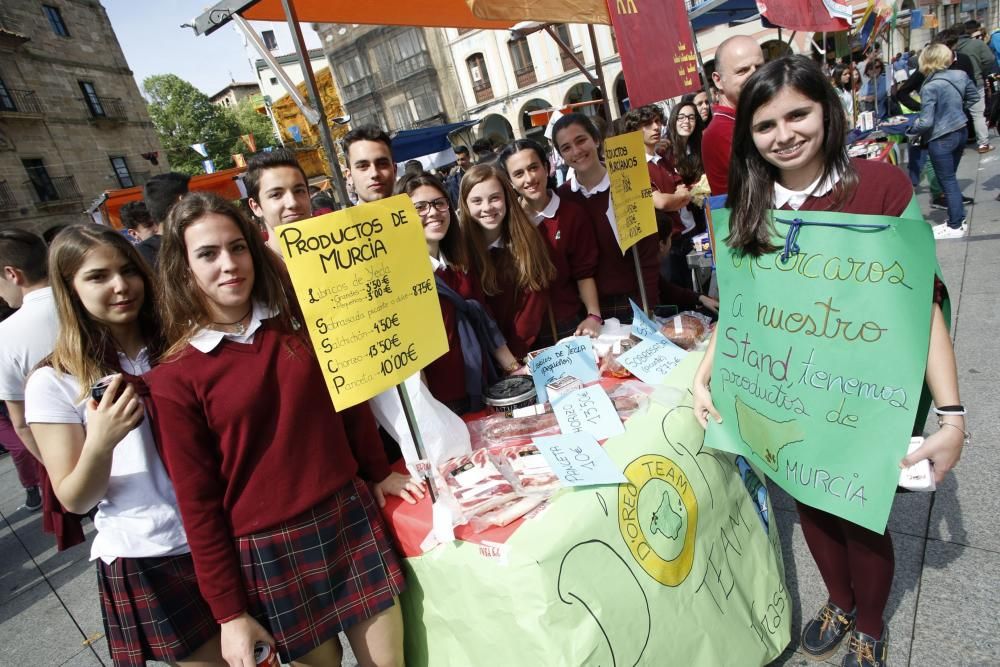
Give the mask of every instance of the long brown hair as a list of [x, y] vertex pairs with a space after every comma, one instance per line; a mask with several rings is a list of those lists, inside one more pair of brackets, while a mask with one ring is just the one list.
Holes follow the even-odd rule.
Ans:
[[468, 271], [468, 257], [457, 215], [451, 203], [444, 185], [438, 177], [426, 172], [405, 175], [396, 187], [396, 193], [410, 195], [420, 187], [430, 187], [438, 190], [441, 196], [449, 201], [449, 229], [439, 243], [439, 248], [449, 264], [463, 272]]
[[772, 241], [775, 231], [770, 212], [774, 203], [774, 186], [780, 171], [762, 157], [753, 140], [753, 115], [761, 107], [769, 102], [787, 86], [820, 105], [824, 114], [823, 169], [821, 178], [827, 178], [836, 173], [841, 177], [834, 189], [832, 209], [836, 209], [858, 185], [858, 178], [847, 154], [845, 143], [846, 117], [841, 103], [829, 80], [811, 59], [797, 54], [773, 60], [756, 71], [746, 82], [740, 96], [740, 102], [736, 117], [729, 173], [729, 189], [727, 205], [731, 210], [730, 231], [725, 243], [741, 255], [759, 256], [779, 249]]
[[467, 199], [473, 187], [491, 179], [496, 179], [504, 192], [506, 213], [501, 224], [500, 238], [509, 250], [517, 275], [516, 282], [519, 288], [532, 291], [543, 291], [556, 276], [556, 271], [541, 235], [519, 203], [517, 195], [506, 176], [499, 168], [491, 164], [481, 164], [473, 167], [465, 174], [461, 182], [459, 219], [469, 256], [480, 277], [484, 294], [495, 295], [500, 291], [497, 271], [491, 259], [483, 230], [469, 210]]
[[54, 238], [49, 257], [49, 279], [57, 309], [60, 325], [53, 351], [48, 362], [55, 370], [74, 377], [80, 385], [80, 394], [76, 400], [83, 400], [88, 394], [91, 386], [101, 377], [121, 370], [117, 354], [117, 344], [107, 327], [94, 319], [81, 302], [73, 285], [74, 278], [91, 250], [100, 246], [111, 247], [133, 266], [142, 279], [144, 290], [143, 302], [138, 313], [137, 323], [151, 360], [155, 360], [163, 349], [163, 340], [155, 303], [155, 290], [151, 272], [146, 262], [131, 243], [116, 230], [98, 225], [79, 224], [66, 227]]
[[199, 192], [193, 192], [183, 197], [171, 210], [164, 231], [158, 260], [159, 302], [167, 348], [163, 359], [168, 360], [184, 350], [194, 335], [211, 324], [207, 299], [192, 277], [188, 263], [188, 249], [184, 238], [186, 230], [207, 215], [216, 214], [229, 218], [240, 231], [247, 243], [254, 266], [254, 282], [250, 298], [279, 313], [273, 320], [288, 333], [295, 330], [293, 307], [288, 296], [288, 283], [281, 260], [267, 247], [258, 229], [230, 202], [214, 194]]

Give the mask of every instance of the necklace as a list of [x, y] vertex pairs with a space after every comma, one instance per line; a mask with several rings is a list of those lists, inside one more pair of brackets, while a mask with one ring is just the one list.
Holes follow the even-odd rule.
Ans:
[[222, 326], [226, 327], [235, 326], [237, 331], [234, 332], [238, 335], [242, 335], [246, 332], [247, 326], [242, 321], [252, 314], [253, 307], [251, 303], [250, 309], [239, 319], [233, 322], [226, 323], [212, 322], [213, 325], [218, 327]]

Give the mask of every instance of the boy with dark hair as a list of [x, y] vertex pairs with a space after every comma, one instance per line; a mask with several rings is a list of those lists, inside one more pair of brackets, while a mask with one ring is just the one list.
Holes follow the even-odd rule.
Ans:
[[472, 166], [469, 149], [465, 145], [454, 146], [454, 151], [456, 155], [456, 164], [454, 168], [447, 177], [445, 184], [449, 197], [453, 206], [457, 208], [461, 180], [467, 170]]
[[145, 202], [140, 200], [125, 203], [119, 210], [119, 214], [123, 227], [128, 231], [129, 235], [136, 243], [136, 248], [150, 266], [155, 268], [161, 240], [161, 226], [152, 217]]
[[281, 257], [277, 227], [311, 217], [312, 206], [307, 178], [292, 151], [282, 148], [256, 154], [248, 160], [246, 173], [243, 178], [247, 191], [249, 207], [254, 214], [264, 222], [267, 233], [267, 245]]
[[973, 34], [980, 30], [980, 23], [974, 19], [968, 19], [962, 27], [954, 28], [958, 38], [953, 49], [956, 54], [963, 54], [970, 59], [973, 71], [972, 80], [979, 94], [979, 101], [972, 105], [969, 110], [977, 143], [977, 149], [980, 154], [984, 154], [996, 149], [988, 142], [988, 128], [985, 115], [986, 103], [985, 83], [987, 77], [996, 70], [996, 61], [993, 53], [987, 44], [979, 39], [972, 38]]
[[360, 202], [377, 201], [392, 195], [396, 177], [396, 167], [392, 154], [391, 139], [385, 131], [375, 125], [365, 125], [352, 130], [346, 134], [342, 142], [347, 164], [346, 174], [349, 185], [355, 190]]
[[157, 224], [165, 222], [170, 210], [182, 196], [188, 193], [190, 177], [186, 175], [174, 172], [162, 173], [151, 177], [144, 187], [143, 192], [143, 198], [149, 213]]
[[[26, 491], [25, 508], [34, 511], [41, 507], [37, 462], [33, 459], [39, 458], [38, 448], [24, 417], [24, 387], [28, 374], [38, 363], [52, 352], [58, 330], [58, 320], [54, 301], [47, 275], [47, 247], [42, 237], [20, 229], [0, 229], [0, 279], [5, 283], [3, 293], [15, 301], [20, 298], [20, 309], [0, 324], [0, 399], [6, 403], [9, 420], [17, 437], [4, 441], [15, 462], [22, 485]], [[21, 443], [30, 455], [16, 448]]]
[[486, 138], [477, 139], [473, 144], [472, 149], [476, 156], [476, 164], [492, 164], [496, 162], [497, 156], [494, 152], [493, 144], [490, 139]]

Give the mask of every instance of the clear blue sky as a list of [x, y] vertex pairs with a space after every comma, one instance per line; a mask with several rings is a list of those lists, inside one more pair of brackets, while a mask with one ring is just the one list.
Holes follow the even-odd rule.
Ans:
[[[232, 80], [255, 83], [256, 77], [250, 58], [257, 60], [256, 52], [244, 48], [241, 35], [232, 24], [222, 28], [208, 36], [196, 36], [191, 28], [180, 28], [181, 24], [188, 23], [206, 7], [214, 4], [214, 0], [174, 0], [168, 1], [102, 0], [127, 60], [141, 89], [142, 80], [150, 75], [172, 73], [188, 81], [210, 96], [222, 88]], [[293, 52], [294, 48], [286, 24], [256, 23], [250, 23], [258, 30], [274, 29], [280, 54]], [[302, 29], [308, 48], [318, 48], [321, 42], [309, 24], [304, 24]]]

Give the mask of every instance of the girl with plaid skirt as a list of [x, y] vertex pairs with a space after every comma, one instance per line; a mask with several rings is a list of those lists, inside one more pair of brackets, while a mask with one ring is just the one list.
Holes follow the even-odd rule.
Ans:
[[[93, 522], [97, 530], [90, 556], [96, 561], [103, 619], [111, 656], [116, 667], [145, 665], [148, 659], [190, 665], [221, 665], [218, 628], [205, 601], [200, 597], [191, 556], [176, 504], [174, 490], [159, 457], [141, 399], [144, 387], [141, 379], [160, 352], [160, 329], [153, 302], [153, 283], [145, 261], [125, 238], [109, 227], [71, 226], [59, 233], [50, 251], [50, 279], [61, 325], [51, 358], [29, 377], [25, 391], [26, 414], [56, 496], [67, 511], [84, 515], [96, 506]], [[117, 373], [100, 400], [91, 399], [91, 386], [108, 373]]]
[[282, 260], [267, 248], [259, 232], [228, 202], [213, 195], [190, 193], [172, 208], [160, 251], [161, 309], [168, 349], [150, 378], [153, 429], [159, 434], [164, 460], [176, 487], [180, 510], [188, 535], [201, 591], [221, 629], [222, 654], [230, 665], [252, 667], [255, 642], [273, 645], [283, 661], [309, 665], [340, 664], [339, 631], [344, 631], [362, 665], [402, 665], [402, 616], [396, 599], [406, 584], [378, 509], [387, 492], [409, 499], [422, 491], [408, 476], [390, 472], [374, 419], [366, 403], [341, 412], [333, 409], [322, 372], [288, 293]]

